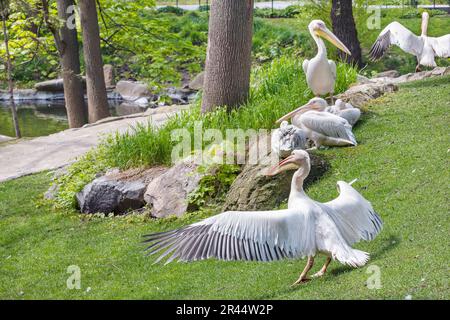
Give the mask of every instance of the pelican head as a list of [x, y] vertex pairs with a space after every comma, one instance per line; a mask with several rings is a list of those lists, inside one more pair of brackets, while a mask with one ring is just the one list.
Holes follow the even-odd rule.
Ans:
[[274, 176], [282, 172], [292, 170], [297, 170], [301, 168], [305, 171], [309, 172], [310, 166], [310, 158], [308, 153], [304, 150], [294, 150], [291, 155], [283, 160], [277, 165], [270, 169], [267, 176]]
[[311, 34], [325, 39], [327, 40], [339, 49], [346, 53], [346, 54], [351, 55], [351, 53], [347, 47], [326, 27], [325, 23], [321, 20], [314, 20], [312, 21], [311, 21], [308, 27]]
[[327, 101], [319, 97], [316, 97], [311, 99], [308, 103], [296, 109], [277, 120], [277, 124], [288, 120], [298, 114], [301, 114], [311, 110], [318, 111], [325, 111], [325, 110], [328, 106]]

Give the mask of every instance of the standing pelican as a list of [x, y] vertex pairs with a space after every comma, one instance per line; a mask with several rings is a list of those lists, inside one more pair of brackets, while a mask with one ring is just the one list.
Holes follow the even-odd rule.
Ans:
[[370, 51], [370, 56], [373, 61], [380, 59], [387, 51], [392, 44], [396, 45], [406, 52], [415, 55], [417, 58], [418, 63], [416, 67], [416, 72], [420, 71], [420, 65], [432, 67], [436, 67], [435, 56], [446, 58], [450, 56], [450, 34], [439, 37], [428, 37], [427, 34], [429, 15], [426, 11], [422, 15], [421, 35], [417, 36], [409, 30], [399, 23], [395, 21], [386, 26], [382, 31], [373, 45]]
[[347, 120], [352, 127], [356, 124], [356, 122], [360, 119], [361, 113], [360, 109], [358, 108], [353, 107], [350, 103], [346, 103], [340, 99], [337, 99], [334, 106], [332, 106], [328, 107], [325, 111], [334, 114]]
[[280, 128], [274, 131], [271, 138], [271, 147], [272, 151], [282, 158], [285, 158], [291, 154], [293, 150], [302, 149], [306, 149], [307, 138], [305, 134], [302, 130], [297, 127], [293, 125], [289, 125], [287, 121], [283, 121], [280, 126]]
[[336, 64], [331, 60], [327, 60], [327, 52], [325, 44], [321, 38], [322, 37], [328, 40], [334, 45], [349, 55], [351, 54], [347, 47], [328, 29], [323, 21], [319, 20], [312, 20], [308, 27], [311, 35], [316, 43], [318, 48], [318, 52], [316, 56], [310, 60], [305, 59], [303, 63], [303, 69], [306, 76], [307, 83], [313, 93], [316, 97], [322, 95], [331, 94], [331, 98], [333, 98], [336, 76]]
[[367, 263], [370, 254], [350, 247], [351, 245], [361, 240], [371, 241], [382, 230], [382, 221], [369, 202], [350, 185], [341, 181], [337, 183], [340, 194], [336, 199], [326, 203], [317, 202], [308, 197], [303, 189], [303, 182], [310, 172], [310, 159], [308, 153], [302, 150], [295, 150], [292, 154], [270, 171], [268, 175], [274, 175], [287, 170], [298, 170], [294, 173], [287, 209], [270, 211], [231, 211], [222, 213], [176, 230], [146, 236], [148, 254], [162, 253], [155, 263], [170, 255], [166, 264], [176, 259], [187, 262], [212, 258], [229, 261], [234, 260], [271, 261], [287, 258], [295, 259], [308, 257], [307, 265], [294, 285], [308, 280], [307, 275], [314, 263], [314, 258], [317, 253], [325, 254], [328, 258], [324, 266], [315, 276], [323, 276], [332, 258], [352, 267], [360, 267]]
[[316, 148], [320, 148], [322, 145], [327, 146], [357, 146], [356, 138], [352, 132], [352, 127], [346, 119], [328, 112], [325, 112], [328, 107], [327, 102], [321, 98], [313, 98], [305, 105], [300, 107], [284, 116], [277, 121], [277, 124], [292, 118], [292, 124], [303, 130], [308, 138], [314, 142]]

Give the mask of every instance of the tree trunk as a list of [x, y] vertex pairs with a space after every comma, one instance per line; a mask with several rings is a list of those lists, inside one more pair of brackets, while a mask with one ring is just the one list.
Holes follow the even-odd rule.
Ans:
[[206, 71], [204, 83], [204, 91], [202, 105], [202, 112], [207, 112], [212, 110], [218, 106], [226, 106], [230, 109], [246, 102], [249, 92], [251, 61], [252, 35], [253, 19], [253, 0], [214, 0], [211, 5], [207, 54], [206, 61]]
[[[67, 22], [65, 22], [60, 29], [60, 44], [56, 46], [59, 47], [60, 51], [59, 53], [64, 85], [64, 92], [69, 125], [70, 128], [80, 127], [87, 123], [88, 118], [84, 98], [84, 90], [82, 81], [80, 68], [79, 49], [77, 35], [77, 31], [75, 25], [68, 26]], [[74, 0], [57, 0], [58, 17], [62, 20], [67, 21], [71, 14], [67, 13], [67, 8], [74, 5]]]
[[6, 55], [6, 65], [7, 73], [8, 89], [10, 97], [10, 104], [12, 115], [13, 123], [15, 131], [16, 138], [21, 138], [21, 134], [19, 126], [17, 112], [15, 107], [14, 96], [14, 86], [12, 74], [12, 63], [10, 54], [9, 49], [9, 36], [6, 24], [7, 15], [6, 11], [8, 10], [2, 6], [2, 12], [1, 14], [3, 30]]
[[80, 17], [83, 36], [83, 47], [85, 62], [88, 103], [89, 123], [95, 122], [110, 115], [109, 110], [105, 82], [104, 80], [103, 65], [100, 48], [100, 41], [98, 19], [97, 10], [95, 0], [79, 0], [78, 2], [80, 10]]
[[363, 64], [360, 44], [357, 36], [357, 32], [353, 16], [352, 4], [352, 0], [332, 0], [331, 20], [334, 34], [346, 45], [352, 54], [353, 55], [349, 56], [343, 52], [339, 51], [339, 55], [341, 59], [347, 62], [353, 63], [361, 67]]

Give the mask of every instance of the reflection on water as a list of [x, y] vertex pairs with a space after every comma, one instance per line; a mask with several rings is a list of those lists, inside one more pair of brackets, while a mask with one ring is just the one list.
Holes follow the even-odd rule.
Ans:
[[[67, 116], [64, 101], [34, 101], [29, 103], [25, 102], [16, 102], [16, 107], [18, 115], [20, 129], [23, 137], [33, 137], [44, 136], [64, 130], [68, 128]], [[12, 118], [11, 110], [7, 102], [0, 101], [0, 135], [15, 136], [15, 133]], [[112, 116], [122, 115], [136, 113], [144, 111], [144, 108], [127, 106], [116, 101], [110, 101], [110, 112]]]

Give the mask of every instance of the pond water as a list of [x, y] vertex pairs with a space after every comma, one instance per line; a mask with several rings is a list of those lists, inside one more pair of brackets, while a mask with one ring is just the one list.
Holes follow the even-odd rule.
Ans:
[[[64, 130], [68, 128], [67, 116], [65, 106], [63, 101], [57, 102], [37, 102], [35, 101], [31, 103], [16, 102], [16, 107], [18, 115], [20, 129], [23, 137], [33, 137], [44, 136]], [[9, 104], [5, 102], [0, 102], [0, 135], [15, 136], [11, 110]], [[144, 111], [144, 109], [137, 107], [128, 107], [116, 101], [110, 101], [110, 112], [112, 116], [136, 113]]]

